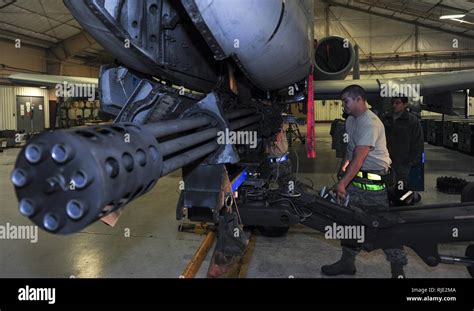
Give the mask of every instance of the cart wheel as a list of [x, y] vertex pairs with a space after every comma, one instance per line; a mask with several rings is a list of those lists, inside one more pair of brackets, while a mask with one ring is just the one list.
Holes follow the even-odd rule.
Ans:
[[275, 237], [279, 237], [283, 236], [288, 232], [289, 228], [290, 227], [281, 227], [263, 226], [259, 226], [258, 229], [263, 236], [275, 238]]
[[[474, 244], [470, 244], [466, 249], [465, 256], [470, 259], [473, 260], [474, 260]], [[472, 278], [474, 278], [474, 266], [468, 266], [467, 269]]]
[[474, 183], [468, 183], [463, 189], [461, 196], [461, 202], [474, 202]]

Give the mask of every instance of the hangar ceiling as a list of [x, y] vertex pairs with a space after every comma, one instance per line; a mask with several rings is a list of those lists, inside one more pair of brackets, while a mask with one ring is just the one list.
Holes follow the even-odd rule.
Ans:
[[50, 56], [63, 60], [73, 57], [88, 61], [100, 60], [104, 55], [102, 47], [93, 40], [90, 36], [85, 33], [80, 25], [72, 16], [64, 5], [62, 0], [0, 0], [0, 38], [9, 39], [20, 39], [24, 43], [49, 49]]
[[[64, 5], [62, 0], [0, 0], [0, 38], [12, 40], [19, 38], [25, 43], [48, 49], [47, 58], [51, 60], [65, 61], [71, 58], [79, 59], [90, 65], [97, 65], [106, 61], [110, 61], [110, 55], [104, 51], [102, 47], [83, 31], [82, 27], [75, 20]], [[409, 25], [415, 25], [434, 31], [438, 31], [455, 35], [468, 40], [474, 40], [474, 0], [457, 1], [451, 0], [394, 1], [388, 0], [315, 0], [315, 16], [327, 7], [343, 8], [358, 14], [368, 13], [379, 18], [386, 18]], [[462, 22], [451, 20], [440, 20], [441, 15], [463, 14]], [[323, 28], [326, 26], [318, 24], [317, 27]], [[468, 48], [473, 51], [474, 46]], [[362, 56], [367, 54], [361, 51]]]
[[[404, 0], [400, 1], [382, 0], [356, 0], [352, 1], [344, 0], [317, 0], [316, 3], [346, 8], [355, 11], [369, 13], [376, 16], [383, 17], [406, 23], [411, 24], [468, 38], [474, 40], [474, 0], [459, 1], [447, 0], [442, 1], [438, 0], [428, 0], [416, 1]], [[440, 17], [444, 15], [466, 15], [462, 19], [463, 22], [452, 20], [441, 20]]]

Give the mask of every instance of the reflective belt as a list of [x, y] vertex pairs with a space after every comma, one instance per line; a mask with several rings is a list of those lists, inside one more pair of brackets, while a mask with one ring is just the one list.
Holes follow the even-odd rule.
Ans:
[[358, 188], [363, 190], [374, 191], [378, 191], [383, 190], [386, 188], [385, 184], [366, 184], [358, 182], [353, 181], [352, 184], [353, 185]]
[[377, 181], [381, 181], [383, 177], [377, 174], [369, 173], [367, 172], [359, 171], [356, 176], [361, 178], [365, 178], [371, 180]]

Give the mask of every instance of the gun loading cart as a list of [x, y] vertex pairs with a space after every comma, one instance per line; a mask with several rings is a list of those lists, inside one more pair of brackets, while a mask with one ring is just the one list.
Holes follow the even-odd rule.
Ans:
[[[441, 263], [465, 265], [470, 275], [474, 278], [474, 244], [470, 244], [466, 249], [465, 256], [451, 256], [439, 254], [438, 245], [444, 243], [469, 242], [474, 240], [474, 203], [472, 199], [474, 195], [474, 184], [469, 184], [464, 190], [463, 199], [469, 202], [403, 207], [392, 207], [389, 212], [379, 212], [370, 214], [354, 206], [342, 206], [335, 204], [324, 198], [306, 185], [298, 182], [294, 192], [302, 195], [291, 198], [280, 190], [270, 190], [265, 181], [250, 177], [242, 185], [239, 191], [239, 210], [244, 224], [272, 228], [275, 235], [282, 234], [288, 226], [300, 223], [308, 227], [324, 233], [327, 226], [365, 226], [365, 241], [361, 244], [363, 250], [370, 251], [380, 249], [393, 248], [402, 245], [412, 248], [421, 259], [429, 266], [434, 267]], [[258, 183], [259, 196], [252, 195]], [[251, 176], [256, 174], [245, 174]]]

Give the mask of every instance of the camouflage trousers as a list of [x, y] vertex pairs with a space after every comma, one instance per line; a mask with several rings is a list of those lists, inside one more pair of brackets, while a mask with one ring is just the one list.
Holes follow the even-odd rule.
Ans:
[[[351, 184], [347, 187], [346, 191], [349, 196], [350, 204], [356, 206], [369, 213], [379, 211], [388, 211], [389, 209], [388, 195], [386, 189], [379, 191], [371, 191], [359, 189]], [[387, 261], [394, 264], [403, 265], [407, 265], [407, 258], [403, 246], [401, 246], [396, 248], [383, 250], [386, 256]], [[356, 255], [360, 252], [361, 248], [360, 245], [356, 245], [347, 241], [342, 240], [341, 245], [343, 248], [343, 256], [349, 259], [355, 260]]]

